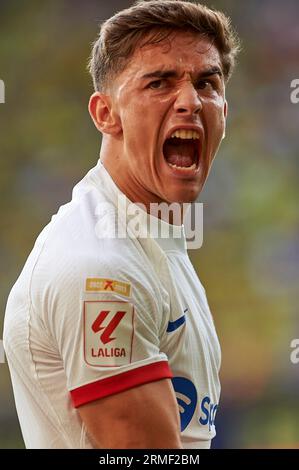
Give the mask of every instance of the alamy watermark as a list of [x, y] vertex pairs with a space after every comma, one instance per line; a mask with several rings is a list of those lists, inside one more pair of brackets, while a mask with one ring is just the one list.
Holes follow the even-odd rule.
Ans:
[[293, 339], [291, 342], [290, 346], [292, 350], [291, 354], [290, 355], [290, 359], [292, 363], [292, 364], [296, 365], [299, 364], [299, 339]]
[[293, 81], [292, 79], [291, 86], [290, 84], [292, 91], [290, 97], [291, 103], [294, 104], [298, 104], [299, 102], [299, 79], [294, 79]]
[[3, 103], [1, 104], [5, 103], [5, 86], [4, 81], [0, 79], [0, 104]]
[[199, 249], [203, 243], [203, 203], [173, 203], [169, 204], [165, 202], [157, 203], [152, 203], [147, 207], [141, 203], [132, 203], [127, 199], [125, 195], [118, 195], [117, 201], [116, 205], [105, 200], [97, 205], [95, 213], [96, 219], [95, 232], [98, 238], [104, 239], [125, 238], [136, 238], [143, 239], [148, 238], [171, 239], [181, 239], [186, 240], [187, 249]]

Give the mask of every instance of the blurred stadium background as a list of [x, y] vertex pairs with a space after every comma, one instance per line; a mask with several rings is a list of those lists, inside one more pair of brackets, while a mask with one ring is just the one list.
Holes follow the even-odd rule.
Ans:
[[[227, 136], [214, 165], [209, 181], [200, 199], [204, 204], [204, 246], [197, 252], [191, 252], [192, 260], [206, 289], [222, 346], [222, 397], [217, 417], [218, 435], [213, 447], [232, 448], [274, 447], [299, 447], [298, 403], [299, 383], [299, 367], [290, 362], [290, 341], [299, 337], [298, 283], [299, 279], [299, 215], [298, 154], [299, 106], [290, 102], [290, 82], [299, 76], [299, 6], [297, 0], [252, 0], [245, 2], [234, 0], [213, 0], [205, 3], [223, 10], [230, 15], [242, 39], [243, 49], [236, 73], [228, 87], [230, 109]], [[61, 205], [70, 199], [72, 186], [96, 163], [100, 146], [99, 137], [87, 113], [87, 103], [92, 87], [85, 65], [100, 22], [118, 10], [131, 5], [130, 1], [56, 0], [20, 2], [16, 0], [0, 0], [0, 77], [6, 84], [6, 103], [0, 106], [0, 204], [1, 216], [0, 251], [0, 339], [7, 296], [23, 265], [39, 232]], [[18, 425], [7, 364], [0, 364], [0, 448], [20, 448], [24, 446]]]

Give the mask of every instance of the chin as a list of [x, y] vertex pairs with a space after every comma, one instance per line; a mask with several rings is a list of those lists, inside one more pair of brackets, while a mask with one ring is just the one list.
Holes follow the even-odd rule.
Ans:
[[195, 202], [199, 195], [202, 189], [202, 186], [195, 185], [194, 187], [187, 187], [187, 189], [185, 184], [185, 187], [181, 188], [173, 189], [170, 194], [169, 190], [167, 196], [166, 200], [170, 203], [175, 203], [173, 202], [182, 203], [190, 203]]

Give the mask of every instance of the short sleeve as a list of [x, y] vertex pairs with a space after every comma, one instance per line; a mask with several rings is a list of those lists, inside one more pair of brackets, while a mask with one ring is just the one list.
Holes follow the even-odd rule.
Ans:
[[163, 303], [156, 280], [151, 273], [148, 265], [135, 261], [128, 252], [125, 265], [122, 257], [113, 256], [106, 262], [104, 256], [100, 260], [80, 255], [75, 262], [62, 253], [58, 269], [45, 262], [39, 263], [33, 282], [33, 290], [39, 290], [39, 301], [38, 311], [42, 314], [42, 319], [58, 350], [66, 376], [68, 389], [74, 406], [78, 407], [89, 402], [147, 383], [166, 378], [172, 378], [167, 357], [160, 349], [160, 330], [163, 314]]

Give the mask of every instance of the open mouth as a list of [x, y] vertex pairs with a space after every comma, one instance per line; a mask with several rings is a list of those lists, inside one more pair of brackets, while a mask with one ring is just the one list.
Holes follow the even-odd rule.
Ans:
[[164, 142], [163, 149], [164, 157], [168, 165], [173, 168], [184, 170], [195, 170], [198, 168], [199, 160], [199, 135], [198, 131], [181, 129], [176, 131]]

